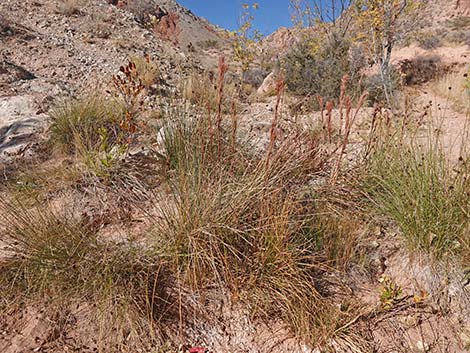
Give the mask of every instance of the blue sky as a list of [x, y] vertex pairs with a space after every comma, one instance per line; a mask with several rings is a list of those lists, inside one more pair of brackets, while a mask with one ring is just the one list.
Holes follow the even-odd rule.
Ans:
[[179, 3], [189, 9], [197, 15], [206, 18], [211, 22], [229, 30], [237, 29], [243, 3], [258, 3], [260, 7], [254, 13], [255, 18], [254, 25], [256, 29], [260, 30], [262, 34], [266, 35], [271, 33], [281, 26], [291, 26], [291, 22], [289, 10], [289, 0], [259, 0], [255, 1], [243, 0], [178, 0]]

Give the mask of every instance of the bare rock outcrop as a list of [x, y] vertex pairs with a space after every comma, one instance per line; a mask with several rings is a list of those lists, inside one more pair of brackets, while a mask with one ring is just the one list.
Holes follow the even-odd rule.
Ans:
[[470, 0], [457, 0], [456, 3], [456, 9], [460, 14], [469, 16], [470, 14]]
[[47, 126], [47, 116], [40, 112], [33, 96], [29, 95], [22, 96], [0, 97], [0, 160], [8, 159], [10, 157], [22, 153], [33, 143], [37, 140], [39, 133]]
[[269, 57], [273, 57], [286, 54], [298, 40], [298, 33], [295, 29], [291, 29], [282, 27], [277, 30], [262, 40], [261, 44], [261, 48]]
[[[154, 25], [154, 29], [157, 34], [164, 40], [171, 42], [175, 45], [179, 45], [181, 31], [180, 24], [180, 17], [177, 13], [172, 12], [168, 13], [164, 13], [157, 21]], [[158, 7], [160, 13], [164, 12]]]
[[258, 96], [267, 96], [272, 94], [275, 92], [276, 84], [276, 76], [274, 72], [271, 72], [264, 80], [260, 87], [258, 88], [256, 92]]
[[131, 12], [142, 26], [153, 29], [160, 39], [162, 39], [176, 46], [183, 48], [190, 46], [191, 47], [199, 43], [210, 42], [220, 42], [225, 40], [223, 37], [223, 31], [217, 28], [206, 20], [196, 15], [173, 0], [108, 0], [109, 3], [117, 7]]

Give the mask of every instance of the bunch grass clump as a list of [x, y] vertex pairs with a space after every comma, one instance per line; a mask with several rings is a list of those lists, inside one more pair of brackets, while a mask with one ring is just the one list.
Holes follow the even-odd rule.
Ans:
[[[6, 275], [1, 280], [6, 304], [17, 299], [49, 297], [66, 302], [85, 302], [95, 304], [102, 321], [120, 327], [137, 325], [140, 333], [167, 318], [173, 307], [172, 293], [179, 296], [179, 311], [175, 316], [183, 326], [185, 308], [181, 299], [188, 292], [204, 293], [207, 287], [229, 289], [232, 297], [250, 308], [252, 316], [281, 322], [300, 338], [313, 345], [332, 345], [350, 334], [349, 327], [357, 320], [358, 306], [347, 303], [338, 307], [329, 295], [325, 273], [333, 268], [344, 270], [355, 255], [358, 236], [356, 220], [346, 212], [326, 211], [318, 200], [317, 189], [310, 187], [312, 180], [334, 187], [340, 176], [352, 127], [366, 95], [361, 95], [355, 113], [351, 98], [345, 94], [348, 76], [342, 76], [339, 89], [339, 128], [333, 128], [332, 117], [333, 101], [318, 100], [321, 107], [321, 132], [313, 133], [299, 126], [283, 131], [281, 127], [281, 104], [285, 83], [281, 77], [276, 84], [276, 103], [266, 148], [257, 148], [240, 137], [237, 130], [238, 123], [235, 109], [230, 109], [230, 121], [226, 121], [224, 107], [230, 107], [225, 79], [227, 68], [224, 58], [220, 58], [218, 77], [210, 86], [210, 98], [201, 98], [202, 107], [195, 115], [176, 109], [165, 116], [155, 144], [158, 162], [152, 164], [162, 176], [159, 191], [145, 189], [145, 210], [141, 210], [150, 229], [144, 246], [111, 244], [98, 236], [100, 227], [111, 219], [99, 220], [97, 225], [67, 207], [64, 215], [48, 207], [28, 209], [15, 203], [1, 205], [11, 254], [0, 262], [0, 268]], [[94, 167], [97, 185], [105, 180], [123, 194], [136, 189], [122, 168], [113, 168], [113, 163], [120, 154], [119, 148], [130, 145], [139, 126], [138, 122], [145, 85], [139, 75], [138, 63], [130, 62], [113, 81], [123, 106], [100, 97], [67, 102], [52, 113], [51, 142], [73, 156], [77, 155]], [[135, 157], [128, 154], [123, 163]], [[142, 205], [130, 202], [130, 207]], [[325, 148], [326, 140], [331, 148]]]
[[[210, 71], [206, 71], [204, 72], [192, 72], [184, 84], [183, 90], [183, 96], [186, 100], [195, 105], [205, 112], [214, 112], [218, 107], [217, 98], [218, 100], [218, 82], [217, 75]], [[221, 108], [224, 113], [231, 113], [232, 109], [232, 102], [235, 103], [235, 101], [243, 95], [244, 91], [243, 87], [241, 88], [233, 77], [226, 77], [224, 85], [224, 95], [231, 99], [223, 101]]]
[[[156, 257], [150, 257], [145, 252], [131, 244], [123, 246], [104, 242], [99, 239], [93, 226], [76, 219], [72, 215], [56, 212], [50, 207], [32, 208], [27, 209], [16, 202], [2, 203], [0, 211], [2, 223], [6, 225], [4, 241], [7, 245], [7, 256], [0, 258], [0, 269], [2, 273], [0, 280], [0, 310], [7, 309], [13, 305], [44, 300], [46, 309], [61, 306], [89, 305], [93, 309], [90, 315], [93, 327], [108, 332], [120, 329], [140, 331], [139, 338], [144, 332], [148, 334], [149, 320], [156, 323], [161, 321], [167, 312], [169, 303], [169, 298], [166, 292], [169, 277], [162, 262]], [[108, 338], [118, 344], [124, 343], [126, 337], [116, 337], [110, 334], [99, 338], [102, 342], [107, 342]]]
[[143, 85], [148, 89], [159, 81], [161, 76], [160, 70], [158, 64], [148, 56], [143, 57], [135, 56], [137, 57], [132, 57], [130, 61], [136, 65], [136, 72]]
[[105, 130], [110, 143], [116, 142], [120, 137], [121, 130], [119, 125], [125, 115], [125, 111], [123, 106], [117, 102], [99, 95], [97, 96], [90, 96], [62, 101], [53, 108], [50, 113], [51, 118], [50, 137], [50, 142], [65, 152], [71, 154], [79, 154], [88, 151], [98, 150], [102, 139], [101, 132]]
[[80, 14], [81, 10], [87, 5], [86, 0], [60, 0], [57, 5], [57, 12], [64, 15], [69, 17], [75, 15]]
[[60, 163], [49, 165], [44, 165], [40, 168], [34, 169], [24, 168], [24, 170], [19, 170], [17, 174], [10, 176], [8, 180], [5, 184], [5, 189], [12, 198], [20, 200], [24, 207], [47, 201], [52, 195], [56, 195], [61, 191], [73, 188], [80, 184], [83, 176], [80, 168], [65, 160]]
[[[183, 116], [166, 123], [162, 130], [162, 154], [166, 160], [169, 192], [163, 200], [156, 200], [158, 218], [155, 223], [154, 236], [156, 243], [155, 249], [161, 257], [169, 259], [174, 271], [178, 273], [186, 285], [197, 290], [216, 284], [228, 287], [235, 296], [248, 303], [254, 313], [267, 317], [276, 317], [285, 322], [296, 334], [310, 342], [317, 343], [336, 334], [336, 329], [350, 317], [351, 312], [343, 312], [322, 297], [317, 286], [316, 276], [319, 272], [321, 256], [314, 238], [305, 236], [305, 227], [313, 226], [314, 206], [304, 207], [299, 191], [309, 175], [319, 172], [323, 166], [321, 153], [310, 135], [302, 134], [288, 135], [284, 140], [274, 134], [269, 153], [265, 156], [253, 156], [238, 139], [231, 139], [233, 127], [228, 128], [222, 124], [218, 129], [210, 117], [187, 118]], [[325, 315], [338, 318], [335, 322], [325, 321]]]
[[469, 220], [468, 194], [470, 170], [467, 162], [463, 157], [455, 169], [448, 161], [436, 136], [432, 132], [425, 137], [419, 137], [415, 134], [408, 134], [404, 129], [393, 134], [387, 133], [377, 140], [375, 148], [368, 158], [366, 166], [365, 190], [373, 205], [380, 213], [390, 218], [399, 226], [406, 243], [412, 251], [419, 250], [430, 253], [438, 258], [451, 254], [459, 254], [465, 258], [468, 254], [469, 247], [468, 232]]

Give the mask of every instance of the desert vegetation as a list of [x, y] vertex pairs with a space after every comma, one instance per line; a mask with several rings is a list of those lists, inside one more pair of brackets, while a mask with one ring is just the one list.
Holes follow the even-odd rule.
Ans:
[[[59, 351], [73, 340], [78, 351], [121, 352], [206, 352], [208, 325], [216, 337], [230, 329], [225, 312], [238, 313], [243, 323], [284, 332], [283, 340], [272, 351], [317, 349], [322, 352], [433, 351], [463, 352], [468, 346], [464, 317], [469, 308], [467, 275], [470, 258], [470, 168], [464, 135], [455, 161], [447, 155], [441, 120], [446, 112], [430, 104], [419, 110], [412, 99], [418, 86], [426, 85], [468, 120], [470, 84], [468, 66], [445, 66], [437, 56], [421, 56], [393, 65], [392, 50], [416, 24], [420, 2], [366, 0], [321, 11], [318, 5], [293, 1], [300, 37], [283, 58], [274, 62], [272, 94], [259, 98], [254, 91], [246, 89], [244, 77], [256, 63], [257, 41], [251, 31], [256, 4], [245, 5], [241, 29], [232, 35], [232, 57], [219, 55], [217, 67], [182, 69], [173, 93], [162, 95], [166, 73], [150, 55], [134, 56], [92, 90], [56, 99], [47, 112], [50, 123], [37, 155], [20, 161], [6, 171], [1, 185], [0, 218], [0, 312], [7, 328], [9, 318], [37, 307], [54, 328], [39, 348]], [[248, 120], [256, 107], [268, 112], [263, 131], [258, 132]], [[453, 31], [468, 27], [469, 22], [459, 16], [448, 23]], [[76, 2], [63, 2], [62, 15], [73, 16]], [[409, 267], [409, 274], [396, 274], [394, 261]], [[215, 40], [199, 42], [200, 48], [218, 50]], [[440, 321], [453, 323], [452, 333], [434, 333], [444, 326]], [[433, 48], [442, 44], [425, 37], [420, 45]], [[418, 257], [421, 277], [412, 277]], [[417, 338], [410, 333], [414, 328], [421, 335]], [[73, 326], [76, 337], [67, 336]]]

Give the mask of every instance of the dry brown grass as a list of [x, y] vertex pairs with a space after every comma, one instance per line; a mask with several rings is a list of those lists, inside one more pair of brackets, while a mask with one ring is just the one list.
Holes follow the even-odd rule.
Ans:
[[[231, 84], [224, 60], [220, 60], [218, 76], [194, 75], [185, 88], [184, 98], [199, 106], [195, 110], [185, 111], [177, 99], [164, 116], [150, 167], [138, 169], [137, 156], [127, 155], [115, 165], [115, 147], [132, 145], [139, 128], [140, 101], [159, 75], [148, 59], [131, 61], [114, 80], [116, 95], [122, 103], [117, 110], [99, 100], [75, 101], [53, 111], [52, 141], [73, 155], [85, 155], [76, 165], [88, 159], [85, 186], [91, 189], [85, 196], [89, 202], [101, 187], [119, 197], [100, 200], [102, 207], [121, 207], [112, 203], [126, 199], [126, 207], [138, 211], [145, 229], [141, 229], [142, 243], [111, 244], [98, 236], [100, 228], [115, 221], [109, 217], [98, 224], [92, 224], [93, 216], [77, 215], [71, 203], [59, 213], [44, 203], [41, 210], [36, 205], [2, 204], [1, 210], [12, 255], [0, 261], [3, 306], [50, 296], [55, 301], [69, 305], [81, 301], [98, 307], [93, 311], [102, 329], [120, 333], [102, 341], [123, 343], [124, 331], [139, 341], [162, 338], [158, 334], [181, 335], [184, 330], [186, 310], [196, 305], [204, 318], [204, 303], [196, 303], [208, 288], [226, 290], [257, 319], [280, 321], [301, 341], [333, 351], [339, 346], [358, 352], [371, 350], [366, 338], [358, 333], [362, 306], [346, 295], [333, 294], [344, 274], [359, 260], [366, 223], [379, 214], [399, 226], [410, 249], [424, 250], [434, 254], [459, 254], [465, 262], [468, 257], [468, 210], [463, 207], [468, 171], [462, 161], [460, 177], [456, 177], [443, 161], [439, 150], [425, 151], [404, 139], [405, 126], [377, 120], [372, 125], [365, 163], [346, 161], [353, 126], [367, 94], [362, 95], [354, 106], [347, 92], [347, 75], [341, 81], [337, 121], [333, 121], [334, 102], [319, 98], [320, 114], [319, 128], [312, 132], [299, 124], [281, 133], [280, 127], [284, 80], [277, 83], [277, 101], [271, 124], [268, 149], [260, 153], [239, 135], [234, 98], [240, 92]], [[45, 200], [44, 191], [54, 189], [54, 184], [69, 188], [75, 174], [63, 175], [54, 170], [20, 176], [29, 180], [18, 193], [31, 193]], [[128, 195], [143, 191], [145, 202], [140, 203]], [[136, 174], [124, 167], [125, 163], [137, 169]], [[139, 343], [130, 343], [127, 349], [140, 348]], [[153, 179], [152, 183], [143, 183], [144, 178]], [[364, 193], [370, 203], [364, 206]], [[185, 302], [185, 296], [191, 297], [192, 303]], [[460, 250], [454, 251], [457, 242]]]
[[[182, 88], [183, 96], [185, 99], [206, 112], [215, 112], [218, 108], [218, 80], [217, 75], [212, 72], [206, 72], [200, 73], [196, 72], [192, 72], [186, 81], [184, 81], [184, 85]], [[221, 108], [224, 114], [232, 112], [232, 103], [238, 104], [238, 99], [240, 95], [240, 89], [232, 78], [225, 78], [223, 93], [225, 98], [223, 99]]]
[[143, 57], [138, 56], [130, 58], [131, 62], [135, 63], [138, 77], [146, 88], [148, 89], [159, 81], [161, 75], [160, 70], [156, 62], [149, 56]]
[[0, 259], [0, 268], [2, 272], [0, 310], [8, 310], [13, 305], [19, 305], [30, 302], [38, 303], [51, 315], [59, 306], [65, 311], [56, 315], [66, 315], [69, 310], [74, 310], [77, 305], [85, 305], [91, 308], [87, 315], [90, 322], [80, 322], [81, 325], [91, 325], [98, 331], [95, 339], [103, 345], [123, 347], [127, 344], [129, 332], [134, 332], [136, 343], [142, 336], [153, 337], [154, 333], [149, 331], [152, 322], [156, 325], [163, 320], [168, 311], [170, 299], [165, 289], [170, 278], [162, 261], [156, 257], [151, 257], [133, 244], [123, 245], [115, 245], [99, 240], [95, 228], [71, 213], [71, 210], [59, 211], [46, 204], [28, 209], [14, 201], [9, 203], [1, 202], [0, 215], [3, 224], [7, 225], [3, 239], [8, 246], [8, 255]]
[[71, 160], [65, 159], [58, 163], [45, 164], [40, 168], [32, 170], [25, 166], [23, 170], [19, 170], [16, 174], [7, 178], [5, 183], [5, 187], [8, 193], [13, 199], [17, 199], [26, 205], [32, 205], [39, 203], [45, 202], [62, 191], [75, 188], [80, 182], [83, 176], [83, 170]]
[[470, 67], [464, 67], [459, 70], [448, 74], [434, 82], [432, 86], [434, 91], [439, 95], [446, 98], [457, 110], [465, 114], [470, 114], [470, 78], [469, 80], [470, 71]]
[[[296, 133], [276, 136], [276, 118], [273, 123], [269, 153], [264, 156], [251, 155], [250, 149], [233, 142], [230, 132], [224, 131], [215, 113], [212, 124], [204, 117], [189, 119], [179, 112], [178, 117], [163, 127], [162, 153], [166, 158], [168, 184], [171, 191], [165, 198], [156, 200], [157, 214], [161, 215], [155, 222], [154, 238], [158, 245], [155, 250], [171, 259], [175, 270], [190, 288], [200, 289], [216, 284], [230, 289], [259, 315], [266, 318], [274, 315], [282, 319], [297, 335], [314, 344], [327, 342], [338, 334], [337, 328], [351, 319], [352, 312], [341, 312], [318, 292], [315, 277], [323, 266], [344, 265], [354, 256], [354, 241], [339, 240], [343, 236], [354, 239], [353, 235], [341, 227], [322, 227], [316, 221], [314, 201], [302, 198], [299, 190], [310, 175], [323, 171], [324, 158], [314, 137], [306, 133]], [[312, 207], [302, 206], [311, 201]], [[333, 258], [338, 255], [337, 264]]]
[[80, 154], [99, 149], [102, 139], [100, 131], [106, 131], [109, 140], [108, 143], [113, 144], [119, 139], [120, 123], [123, 119], [125, 112], [123, 105], [118, 102], [101, 95], [96, 96], [88, 96], [75, 99], [64, 100], [56, 104], [50, 112], [52, 123], [50, 129], [50, 143], [67, 153]]

